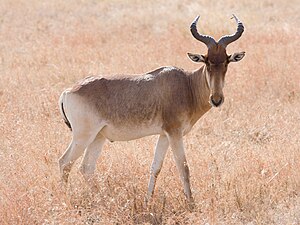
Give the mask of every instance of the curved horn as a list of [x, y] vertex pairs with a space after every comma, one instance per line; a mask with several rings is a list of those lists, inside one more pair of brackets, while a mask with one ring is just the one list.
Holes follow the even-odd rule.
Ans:
[[211, 45], [216, 44], [216, 42], [212, 37], [205, 35], [199, 34], [197, 30], [197, 23], [200, 17], [201, 16], [197, 16], [193, 22], [192, 23], [190, 27], [191, 32], [194, 38], [204, 43], [209, 49]]
[[244, 30], [244, 27], [242, 22], [233, 14], [233, 17], [230, 19], [234, 18], [238, 26], [237, 25], [237, 30], [235, 34], [229, 35], [224, 36], [219, 39], [218, 44], [222, 45], [226, 48], [228, 44], [229, 44], [235, 41], [240, 38]]

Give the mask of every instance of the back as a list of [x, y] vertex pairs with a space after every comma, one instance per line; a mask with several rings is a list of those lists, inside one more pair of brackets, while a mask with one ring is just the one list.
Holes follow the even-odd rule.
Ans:
[[180, 69], [172, 67], [162, 67], [146, 74], [122, 77], [122, 76], [110, 78], [96, 77], [88, 77], [72, 88], [72, 92], [84, 98], [87, 103], [92, 106], [92, 110], [100, 114], [99, 116], [115, 123], [143, 123], [152, 122], [155, 120], [161, 120], [166, 116], [176, 113], [182, 113], [190, 107], [191, 98], [188, 83], [188, 76]]

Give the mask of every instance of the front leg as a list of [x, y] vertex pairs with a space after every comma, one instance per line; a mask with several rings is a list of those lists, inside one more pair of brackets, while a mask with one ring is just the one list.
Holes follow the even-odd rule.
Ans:
[[172, 149], [176, 165], [180, 175], [181, 180], [184, 186], [184, 192], [186, 197], [188, 201], [193, 201], [191, 192], [190, 183], [189, 167], [188, 166], [184, 150], [182, 135], [181, 133], [177, 133], [173, 134], [169, 134], [168, 137], [170, 145]]

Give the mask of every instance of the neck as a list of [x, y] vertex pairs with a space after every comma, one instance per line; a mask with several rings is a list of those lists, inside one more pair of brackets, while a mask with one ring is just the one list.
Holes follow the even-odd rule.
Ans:
[[192, 93], [195, 111], [195, 114], [200, 117], [205, 113], [212, 107], [209, 103], [210, 89], [209, 91], [208, 83], [206, 78], [207, 76], [206, 75], [207, 71], [205, 66], [204, 66], [199, 69], [195, 71], [192, 72], [190, 76], [190, 86]]

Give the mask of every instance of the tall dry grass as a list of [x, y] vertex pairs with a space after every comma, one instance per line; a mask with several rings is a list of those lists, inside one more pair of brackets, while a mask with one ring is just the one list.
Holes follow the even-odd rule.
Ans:
[[[139, 1], [135, 0], [121, 1], [41, 1], [3, 0], [0, 5], [0, 201], [0, 224], [140, 224], [147, 223], [160, 224], [300, 224], [300, 218], [300, 92], [299, 39], [300, 7], [298, 1], [274, 1], [264, 0], [259, 2], [242, 0], [221, 2], [216, 0], [190, 1]], [[238, 64], [230, 64], [226, 79], [225, 102], [221, 109], [213, 109], [202, 118], [185, 138], [186, 151], [191, 173], [191, 180], [196, 206], [192, 211], [187, 208], [178, 176], [171, 154], [167, 155], [162, 171], [159, 177], [153, 203], [146, 206], [144, 202], [153, 150], [156, 137], [149, 137], [131, 142], [107, 143], [98, 162], [96, 174], [99, 182], [99, 193], [92, 194], [75, 167], [70, 177], [70, 184], [66, 193], [62, 190], [59, 181], [58, 159], [69, 143], [71, 134], [63, 123], [58, 111], [57, 101], [60, 93], [79, 79], [91, 74], [142, 73], [163, 65], [174, 65], [191, 71], [201, 65], [192, 64], [186, 57], [186, 52], [206, 53], [205, 46], [192, 38], [189, 32], [189, 23], [200, 13], [199, 30], [218, 38], [222, 35], [234, 32], [236, 24], [228, 18], [234, 11], [244, 23], [246, 30], [241, 39], [228, 47], [228, 53], [245, 50], [247, 56]]]

